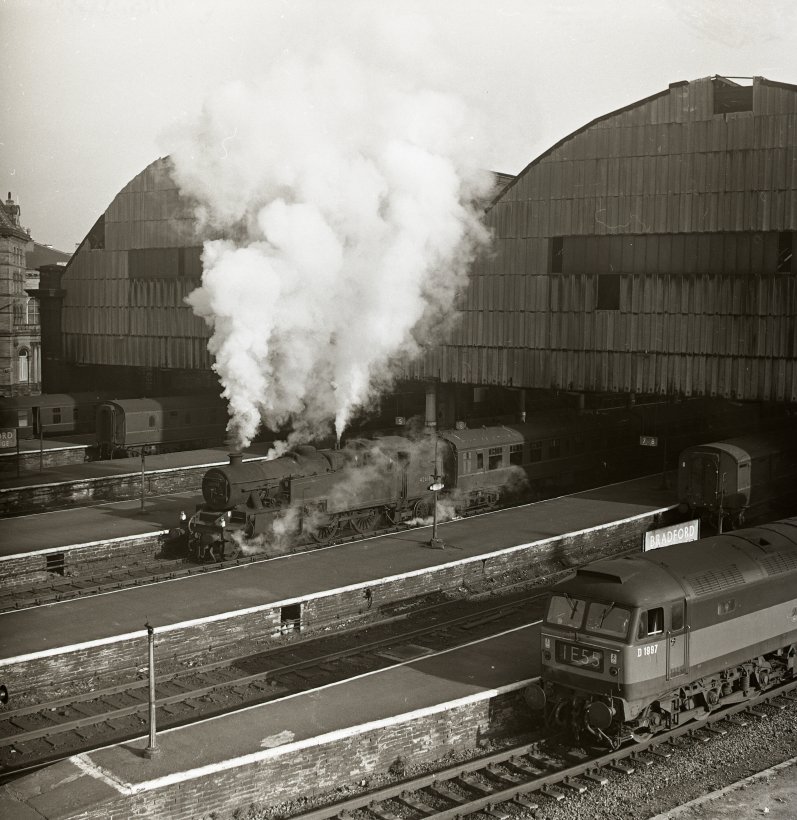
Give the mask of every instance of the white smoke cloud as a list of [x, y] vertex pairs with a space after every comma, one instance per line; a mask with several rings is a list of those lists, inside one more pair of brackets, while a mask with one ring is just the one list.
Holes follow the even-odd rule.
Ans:
[[389, 381], [391, 359], [417, 354], [420, 343], [430, 343], [452, 315], [452, 306], [476, 247], [487, 238], [474, 203], [486, 196], [492, 178], [478, 169], [474, 154], [474, 125], [463, 103], [449, 95], [404, 84], [396, 71], [382, 71], [341, 50], [330, 49], [314, 59], [283, 58], [259, 83], [238, 83], [225, 87], [207, 101], [200, 121], [181, 135], [173, 152], [174, 176], [184, 194], [194, 200], [200, 229], [205, 237], [202, 285], [187, 300], [213, 330], [209, 348], [231, 409], [230, 432], [246, 447], [261, 423], [275, 430], [290, 421], [299, 439], [320, 435], [332, 421], [339, 438], [355, 407], [367, 406], [375, 385]]

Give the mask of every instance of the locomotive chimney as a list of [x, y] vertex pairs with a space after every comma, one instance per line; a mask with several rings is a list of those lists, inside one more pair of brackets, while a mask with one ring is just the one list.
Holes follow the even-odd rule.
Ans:
[[230, 465], [235, 466], [242, 464], [242, 452], [233, 452], [229, 454], [229, 461]]

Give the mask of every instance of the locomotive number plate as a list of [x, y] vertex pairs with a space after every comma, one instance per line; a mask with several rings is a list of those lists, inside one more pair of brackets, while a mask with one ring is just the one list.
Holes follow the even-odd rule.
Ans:
[[604, 665], [604, 655], [603, 651], [563, 641], [556, 641], [556, 660], [565, 664], [587, 669], [594, 672], [602, 672]]

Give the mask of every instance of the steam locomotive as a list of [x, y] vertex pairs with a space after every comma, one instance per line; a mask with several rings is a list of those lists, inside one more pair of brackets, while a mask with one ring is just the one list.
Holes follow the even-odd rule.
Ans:
[[545, 716], [547, 724], [569, 729], [576, 738], [614, 747], [703, 716], [724, 705], [739, 701], [797, 675], [797, 517], [633, 556], [602, 559], [577, 570], [575, 575], [553, 587], [541, 633], [542, 671], [540, 685], [532, 684], [527, 691], [527, 702]]
[[719, 530], [743, 526], [746, 520], [780, 501], [794, 496], [797, 483], [797, 437], [792, 429], [742, 437], [689, 447], [680, 454], [678, 468], [678, 497], [682, 513], [708, 518]]
[[228, 465], [209, 469], [201, 482], [204, 502], [171, 541], [170, 551], [179, 550], [181, 540], [193, 560], [208, 561], [234, 557], [250, 549], [283, 548], [303, 539], [326, 543], [342, 531], [365, 534], [382, 524], [397, 524], [424, 520], [432, 515], [435, 496], [450, 516], [493, 508], [512, 496], [593, 485], [598, 481], [611, 480], [638, 448], [638, 424], [633, 416], [561, 415], [554, 418], [537, 418], [534, 423], [448, 430], [416, 440], [394, 434], [370, 440], [351, 440], [340, 450], [318, 449], [306, 444], [271, 460], [243, 462], [241, 456], [233, 454]]

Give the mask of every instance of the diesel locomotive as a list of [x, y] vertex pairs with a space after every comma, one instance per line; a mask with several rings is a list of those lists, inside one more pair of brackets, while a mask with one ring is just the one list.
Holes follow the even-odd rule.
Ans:
[[745, 521], [780, 502], [794, 498], [797, 481], [797, 436], [792, 428], [781, 431], [753, 435], [689, 447], [680, 454], [678, 465], [678, 498], [682, 513], [709, 519], [719, 530], [743, 526]]
[[690, 720], [699, 719], [721, 706], [743, 700], [797, 674], [797, 518], [792, 518], [632, 556], [602, 559], [577, 570], [575, 575], [553, 587], [541, 631], [541, 680], [527, 689], [527, 701], [552, 725], [569, 731], [578, 739], [616, 747], [629, 739], [640, 739]]
[[353, 440], [340, 449], [318, 449], [306, 444], [271, 460], [243, 462], [240, 455], [232, 455], [228, 466], [209, 468], [202, 481], [203, 503], [173, 538], [169, 551], [179, 550], [181, 538], [193, 560], [206, 561], [234, 557], [250, 548], [283, 547], [300, 538], [325, 543], [342, 531], [364, 534], [381, 525], [424, 520], [432, 515], [434, 499], [433, 484], [443, 484], [437, 500], [453, 515], [494, 508], [514, 493], [538, 494], [610, 480], [638, 448], [638, 429], [632, 416], [560, 415], [554, 418], [536, 418], [534, 423], [448, 430], [416, 440], [394, 434], [370, 440]]

